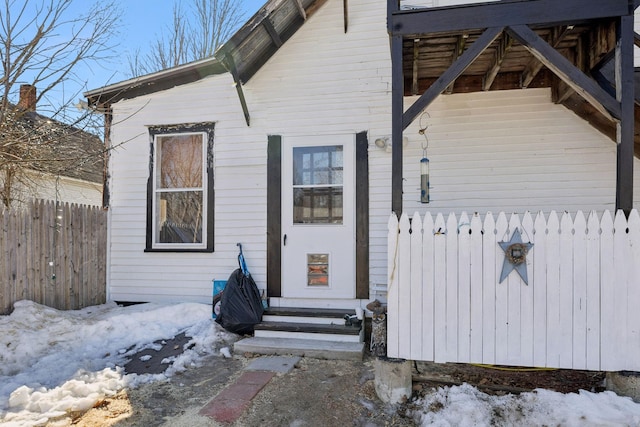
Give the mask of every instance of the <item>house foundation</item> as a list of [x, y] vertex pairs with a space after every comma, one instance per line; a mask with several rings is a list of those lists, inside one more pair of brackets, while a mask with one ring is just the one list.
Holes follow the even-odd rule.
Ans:
[[631, 397], [635, 403], [640, 403], [640, 372], [630, 371], [621, 371], [617, 372], [607, 372], [605, 381], [607, 390], [612, 391], [619, 395], [624, 396]]
[[375, 388], [377, 396], [385, 403], [392, 404], [400, 403], [411, 396], [412, 388], [412, 378], [411, 361], [402, 359], [377, 358], [374, 364], [375, 374]]

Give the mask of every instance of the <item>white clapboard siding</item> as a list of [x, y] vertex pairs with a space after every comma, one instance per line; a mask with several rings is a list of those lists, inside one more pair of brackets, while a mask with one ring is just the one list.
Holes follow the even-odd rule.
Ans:
[[[351, 134], [367, 130], [371, 138], [389, 133], [391, 119], [389, 102], [391, 73], [386, 21], [386, 3], [354, 0], [349, 3], [350, 20], [349, 31], [345, 34], [343, 26], [344, 13], [342, 0], [330, 0], [322, 5], [243, 87], [252, 124], [247, 127], [232, 77], [228, 74], [206, 77], [196, 82], [115, 103], [111, 141], [123, 145], [111, 154], [110, 169], [109, 289], [109, 299], [129, 301], [186, 301], [211, 302], [212, 279], [226, 280], [237, 265], [237, 243], [242, 242], [248, 266], [259, 288], [266, 288], [267, 137], [271, 135], [291, 136]], [[148, 126], [214, 121], [215, 244], [213, 253], [144, 253], [146, 222], [146, 183], [148, 178], [149, 146]], [[372, 241], [376, 242], [371, 270], [380, 277], [387, 277], [385, 224], [389, 197], [372, 186], [372, 200], [378, 190], [378, 201], [371, 206], [382, 222], [372, 229]], [[387, 153], [376, 153], [384, 162]], [[378, 179], [388, 180], [382, 172]]]
[[[634, 209], [627, 220], [622, 210], [613, 217], [607, 210], [600, 219], [595, 212], [570, 214], [552, 212], [546, 217], [542, 212], [532, 216], [528, 211], [524, 215], [499, 213], [496, 220], [490, 212], [485, 217], [449, 214], [446, 221], [441, 213], [414, 214], [411, 221], [405, 212], [399, 220], [392, 214], [388, 223], [390, 282], [388, 309], [388, 356], [424, 361], [493, 364], [612, 371], [640, 369], [640, 216]], [[498, 283], [505, 257], [498, 243], [510, 240], [515, 230], [519, 230], [523, 241], [534, 244], [526, 258], [528, 284], [513, 270], [502, 283]]]

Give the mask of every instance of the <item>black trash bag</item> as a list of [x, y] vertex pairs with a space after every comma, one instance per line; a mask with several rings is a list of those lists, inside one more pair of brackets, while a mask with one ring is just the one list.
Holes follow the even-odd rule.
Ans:
[[264, 310], [259, 291], [252, 277], [243, 273], [242, 269], [238, 268], [231, 275], [222, 294], [220, 305], [220, 314], [216, 317], [215, 321], [228, 331], [241, 335], [251, 334], [254, 330], [254, 325], [260, 323]]

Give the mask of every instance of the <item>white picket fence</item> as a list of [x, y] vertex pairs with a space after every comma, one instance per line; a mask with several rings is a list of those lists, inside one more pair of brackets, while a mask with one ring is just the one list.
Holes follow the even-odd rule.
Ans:
[[[550, 213], [547, 218], [542, 214], [507, 215], [501, 212], [496, 218], [489, 212], [483, 219], [477, 214], [470, 217], [466, 214], [433, 217], [429, 212], [422, 218], [417, 212], [411, 220], [404, 213], [399, 221], [395, 215], [390, 216], [388, 242], [388, 356], [413, 360], [577, 369], [604, 371], [640, 370], [640, 216], [635, 209], [628, 218], [620, 211], [614, 217], [606, 211], [600, 219], [594, 211], [586, 218], [581, 211], [575, 215]], [[526, 257], [528, 286], [514, 270], [502, 283], [498, 283], [506, 255], [498, 243], [509, 240], [516, 229], [521, 231], [523, 241], [534, 245]]]

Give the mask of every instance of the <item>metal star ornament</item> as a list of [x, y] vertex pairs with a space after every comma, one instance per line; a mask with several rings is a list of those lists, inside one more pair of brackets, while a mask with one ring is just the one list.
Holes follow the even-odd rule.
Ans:
[[511, 237], [510, 241], [499, 242], [499, 244], [505, 253], [505, 258], [499, 283], [503, 282], [505, 278], [509, 275], [511, 271], [516, 270], [526, 285], [528, 285], [528, 281], [526, 263], [526, 255], [533, 246], [533, 243], [526, 243], [522, 242], [521, 234], [519, 229], [516, 229]]

